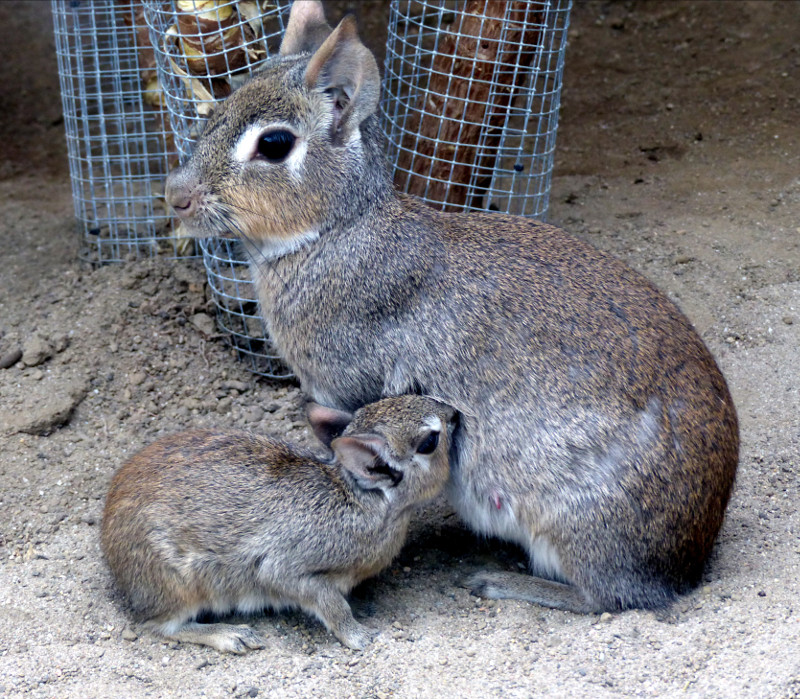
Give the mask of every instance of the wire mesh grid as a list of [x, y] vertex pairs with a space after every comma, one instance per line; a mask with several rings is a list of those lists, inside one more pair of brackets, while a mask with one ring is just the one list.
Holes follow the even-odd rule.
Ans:
[[213, 238], [201, 241], [201, 245], [207, 277], [216, 305], [218, 326], [235, 349], [240, 360], [246, 363], [252, 372], [272, 379], [285, 379], [294, 376], [281, 360], [265, 330], [258, 308], [258, 303], [254, 285], [251, 280], [248, 263], [238, 241], [221, 238]]
[[147, 30], [143, 23], [140, 3], [129, 0], [52, 0], [52, 13], [74, 205], [82, 235], [81, 256], [92, 263], [116, 262], [127, 258], [163, 254], [178, 256], [191, 252], [193, 246], [175, 239], [162, 196], [164, 182], [174, 149], [169, 126], [156, 83]]
[[161, 82], [180, 160], [184, 162], [190, 154], [215, 103], [228, 96], [237, 85], [271, 55], [277, 53], [284, 28], [284, 12], [289, 10], [289, 1], [261, 0], [145, 0], [145, 18], [150, 28]]
[[403, 191], [414, 194], [443, 210], [487, 209], [543, 218], [548, 208], [566, 38], [571, 0], [470, 0], [459, 2], [436, 0], [392, 0], [382, 105], [389, 139], [390, 159], [395, 165], [395, 184]]
[[[241, 81], [278, 50], [290, 2], [231, 0], [145, 0], [145, 18], [150, 30], [160, 80], [180, 162], [188, 158], [214, 104], [227, 96]], [[216, 238], [199, 241], [209, 284], [215, 304], [218, 326], [253, 372], [271, 378], [287, 378], [293, 375], [280, 360], [266, 332], [258, 308], [255, 291], [243, 247], [231, 239]]]

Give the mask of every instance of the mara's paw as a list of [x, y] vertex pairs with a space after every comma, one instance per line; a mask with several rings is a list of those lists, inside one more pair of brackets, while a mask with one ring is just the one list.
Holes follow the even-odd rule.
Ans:
[[345, 629], [341, 629], [339, 632], [335, 632], [335, 634], [342, 644], [353, 650], [364, 650], [373, 640], [378, 634], [377, 630], [370, 629], [355, 622]]
[[215, 629], [209, 631], [202, 642], [223, 653], [244, 654], [251, 650], [261, 649], [265, 648], [265, 642], [263, 637], [247, 625], [229, 625], [215, 624]]
[[472, 575], [462, 581], [461, 586], [470, 590], [472, 595], [486, 599], [502, 599], [510, 596], [507, 584], [507, 580], [508, 574], [504, 573], [481, 572]]

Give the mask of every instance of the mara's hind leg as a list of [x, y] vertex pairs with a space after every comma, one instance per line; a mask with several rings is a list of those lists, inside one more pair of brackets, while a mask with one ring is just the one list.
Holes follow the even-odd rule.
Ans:
[[489, 599], [517, 599], [541, 605], [546, 607], [578, 613], [595, 613], [603, 611], [599, 606], [587, 600], [575, 586], [525, 574], [508, 572], [481, 572], [470, 577], [466, 582], [466, 586], [477, 596]]
[[243, 654], [253, 649], [260, 649], [265, 647], [264, 638], [247, 625], [237, 625], [221, 623], [199, 623], [195, 621], [187, 621], [182, 617], [176, 617], [165, 619], [162, 617], [148, 621], [145, 625], [151, 631], [164, 638], [181, 642], [210, 646], [221, 652], [228, 653]]

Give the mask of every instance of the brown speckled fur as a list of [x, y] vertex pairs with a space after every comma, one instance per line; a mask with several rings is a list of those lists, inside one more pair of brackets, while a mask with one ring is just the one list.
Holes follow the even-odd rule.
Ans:
[[[104, 510], [101, 543], [109, 567], [137, 617], [168, 638], [211, 645], [221, 650], [240, 652], [261, 644], [251, 629], [220, 624], [197, 624], [192, 621], [199, 612], [257, 611], [266, 606], [298, 606], [319, 617], [344, 644], [360, 649], [369, 635], [354, 619], [343, 596], [360, 581], [377, 573], [395, 557], [403, 544], [413, 506], [438, 494], [447, 480], [452, 410], [438, 402], [415, 395], [387, 399], [357, 412], [341, 439], [331, 442], [337, 460], [328, 464], [271, 438], [235, 431], [196, 430], [163, 438], [132, 457], [113, 477]], [[363, 439], [379, 448], [380, 458], [400, 474], [392, 479], [353, 468], [352, 454], [365, 454], [370, 462], [378, 455], [358, 449]], [[442, 433], [436, 450], [428, 456], [415, 453], [419, 440], [431, 434], [431, 419], [439, 420]]]

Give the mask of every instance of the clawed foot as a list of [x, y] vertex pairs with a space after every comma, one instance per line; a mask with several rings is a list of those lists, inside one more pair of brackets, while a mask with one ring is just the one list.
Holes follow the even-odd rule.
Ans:
[[481, 572], [472, 575], [462, 581], [461, 586], [470, 590], [471, 594], [486, 599], [502, 599], [510, 596], [504, 586], [504, 573]]
[[173, 631], [167, 632], [163, 626], [153, 625], [156, 633], [168, 639], [183, 642], [209, 646], [223, 653], [243, 654], [251, 650], [265, 648], [265, 642], [262, 636], [247, 625], [235, 625], [219, 623], [213, 623], [207, 624], [194, 622], [190, 622]]
[[356, 650], [364, 650], [379, 633], [354, 621], [347, 628], [334, 631], [334, 633], [341, 643], [351, 649]]
[[215, 632], [209, 639], [211, 645], [221, 652], [227, 652], [237, 654], [244, 654], [251, 650], [261, 649], [265, 648], [265, 641], [261, 635], [248, 626], [244, 625], [240, 626], [230, 626], [227, 630]]

